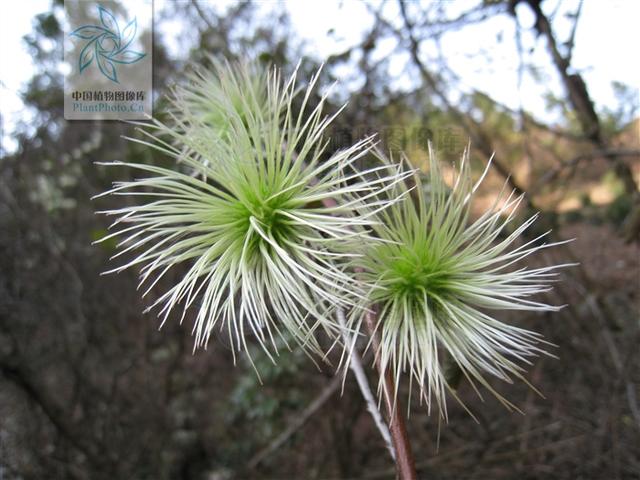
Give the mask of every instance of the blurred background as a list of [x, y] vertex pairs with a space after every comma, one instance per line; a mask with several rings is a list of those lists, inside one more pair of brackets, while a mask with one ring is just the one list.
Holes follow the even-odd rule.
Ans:
[[[521, 218], [542, 212], [528, 239], [552, 228], [552, 240], [577, 239], [546, 252], [533, 261], [543, 264], [577, 262], [544, 301], [569, 305], [558, 314], [505, 314], [499, 318], [542, 332], [559, 358], [539, 358], [529, 368], [528, 379], [546, 395], [543, 399], [524, 385], [493, 384], [525, 413], [508, 413], [493, 397], [480, 401], [467, 383], [461, 381], [457, 391], [478, 417], [478, 423], [453, 402], [448, 425], [441, 425], [415, 400], [408, 426], [421, 479], [640, 479], [640, 247], [640, 147], [638, 33], [639, 4], [633, 1], [483, 0], [462, 1], [225, 2], [155, 0], [154, 5], [154, 115], [163, 119], [168, 88], [180, 81], [191, 63], [204, 63], [207, 55], [252, 59], [290, 72], [301, 59], [301, 76], [307, 79], [324, 62], [321, 85], [339, 82], [331, 95], [329, 111], [349, 103], [330, 131], [332, 151], [376, 131], [386, 150], [405, 151], [415, 166], [425, 166], [427, 141], [431, 141], [443, 161], [454, 162], [471, 141], [474, 170], [479, 173], [495, 151], [494, 165], [474, 207], [477, 213], [490, 203], [506, 180], [511, 189], [528, 192]], [[131, 170], [102, 168], [93, 162], [117, 160], [167, 164], [158, 153], [121, 138], [137, 134], [129, 124], [112, 121], [64, 121], [62, 107], [64, 12], [62, 1], [28, 0], [1, 3], [0, 82], [1, 131], [0, 188], [0, 479], [263, 479], [394, 478], [394, 468], [351, 376], [342, 392], [331, 367], [318, 367], [297, 352], [283, 352], [277, 367], [254, 351], [264, 385], [243, 359], [235, 366], [224, 336], [194, 356], [189, 322], [168, 321], [161, 331], [155, 314], [142, 314], [145, 304], [136, 290], [137, 272], [101, 276], [115, 250], [115, 243], [91, 244], [105, 235], [109, 221], [95, 212], [135, 201], [124, 197], [89, 200], [119, 179], [132, 178]], [[173, 279], [169, 278], [151, 294], [158, 296]]]

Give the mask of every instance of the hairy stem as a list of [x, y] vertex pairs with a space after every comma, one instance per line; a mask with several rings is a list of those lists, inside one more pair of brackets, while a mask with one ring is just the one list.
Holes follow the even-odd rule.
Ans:
[[[359, 353], [354, 346], [350, 356], [349, 367], [353, 372], [363, 397], [367, 405], [368, 410], [373, 418], [374, 422], [380, 433], [394, 461], [396, 460], [395, 450], [392, 443], [390, 431], [385, 422], [378, 407], [365, 373]], [[337, 315], [338, 321], [343, 330], [343, 336], [346, 346], [351, 345], [352, 339], [347, 330], [346, 320], [343, 309], [337, 308]]]

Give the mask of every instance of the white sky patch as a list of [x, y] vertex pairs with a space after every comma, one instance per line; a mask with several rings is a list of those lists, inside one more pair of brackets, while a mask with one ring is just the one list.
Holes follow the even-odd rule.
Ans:
[[325, 58], [332, 54], [339, 53], [354, 45], [358, 44], [367, 30], [372, 26], [372, 19], [364, 2], [353, 0], [338, 2], [325, 1], [321, 2], [307, 2], [292, 0], [287, 0], [286, 5], [291, 18], [291, 22], [300, 36], [308, 41], [312, 47], [313, 53], [320, 58]]
[[[518, 63], [513, 20], [506, 16], [496, 17], [476, 26], [469, 26], [443, 36], [442, 45], [448, 65], [461, 79], [460, 88], [464, 91], [481, 90], [512, 109], [518, 109], [521, 101], [525, 109], [544, 120], [552, 120], [553, 114], [546, 112], [542, 94], [550, 89], [559, 97], [565, 96], [557, 75], [551, 64], [545, 40], [534, 36], [530, 30], [534, 17], [527, 8], [518, 7], [518, 15], [523, 26], [523, 41], [527, 49], [525, 56], [526, 61], [540, 67], [545, 82], [539, 84], [529, 75], [525, 75], [520, 92], [517, 85]], [[640, 2], [633, 0], [585, 0], [577, 32], [572, 64], [583, 76], [597, 107], [615, 108], [617, 103], [611, 85], [614, 80], [639, 88], [640, 84], [640, 62], [636, 60], [640, 36], [637, 24], [640, 14]], [[32, 20], [35, 15], [49, 10], [50, 0], [12, 1], [11, 15], [0, 15], [0, 111], [2, 115], [2, 147], [11, 152], [17, 146], [10, 136], [19, 121], [28, 121], [29, 117], [22, 104], [19, 93], [33, 74], [34, 66], [22, 40], [23, 35], [32, 32]], [[306, 51], [320, 60], [359, 43], [373, 22], [365, 4], [359, 0], [311, 2], [287, 0], [284, 4], [291, 17], [291, 23], [296, 32], [306, 43]], [[180, 32], [188, 27], [175, 20], [157, 26], [157, 33], [170, 38], [180, 37]], [[395, 76], [404, 72], [409, 60], [407, 56], [390, 56], [390, 73]], [[547, 0], [543, 5], [547, 13], [563, 2], [561, 11], [574, 11], [577, 0]], [[567, 39], [571, 22], [559, 16], [554, 23], [559, 43]], [[261, 2], [260, 14], [265, 16], [282, 5], [276, 2]], [[385, 7], [386, 16], [396, 23], [397, 5], [391, 1]], [[210, 4], [218, 11], [225, 11], [233, 2], [226, 0]], [[462, 11], [476, 2], [461, 1], [451, 4]], [[183, 45], [179, 42], [168, 41], [170, 53], [176, 57], [186, 50], [172, 51], [171, 45]], [[408, 88], [412, 80], [401, 77], [398, 85]], [[158, 12], [168, 0], [156, 0], [154, 9]], [[380, 42], [379, 48], [392, 49], [393, 45]], [[490, 54], [493, 63], [488, 63], [484, 50]], [[349, 75], [347, 71], [336, 71], [340, 75]]]
[[591, 0], [585, 2], [576, 37], [576, 46], [573, 62], [576, 69], [584, 72], [585, 82], [598, 103], [602, 105], [612, 106], [616, 103], [610, 83], [615, 80], [640, 88], [640, 63], [638, 59], [640, 42], [640, 29], [637, 25], [640, 21], [640, 2], [633, 0], [615, 0], [604, 2]]
[[0, 18], [0, 109], [1, 121], [0, 125], [1, 133], [1, 150], [13, 151], [17, 148], [17, 144], [10, 136], [19, 121], [28, 122], [31, 116], [24, 108], [20, 93], [26, 83], [31, 77], [34, 70], [33, 60], [30, 56], [22, 39], [23, 36], [31, 32], [35, 15], [48, 11], [50, 6], [50, 0], [31, 0], [25, 1], [11, 2], [11, 10], [10, 15], [5, 9]]

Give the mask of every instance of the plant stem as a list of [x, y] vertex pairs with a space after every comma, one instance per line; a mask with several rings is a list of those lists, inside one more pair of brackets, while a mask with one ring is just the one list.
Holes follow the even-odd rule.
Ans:
[[[398, 477], [401, 480], [417, 480], [417, 476], [415, 467], [415, 463], [405, 424], [404, 417], [399, 413], [400, 409], [394, 408], [394, 403], [391, 399], [391, 393], [395, 391], [394, 382], [390, 371], [382, 371], [380, 360], [378, 355], [380, 343], [380, 339], [376, 327], [376, 319], [377, 315], [372, 311], [365, 313], [365, 325], [371, 340], [371, 344], [375, 353], [375, 361], [378, 373], [384, 380], [384, 387], [383, 391], [387, 416], [387, 421], [395, 453], [395, 460]], [[325, 207], [334, 207], [338, 203], [332, 198], [325, 198], [322, 202]]]
[[[359, 353], [354, 344], [350, 355], [349, 366], [353, 372], [368, 409], [385, 443], [394, 462], [396, 459], [395, 450], [391, 439], [391, 435], [386, 423], [382, 416], [370, 387]], [[346, 319], [342, 308], [337, 308], [337, 315], [338, 321], [343, 330], [343, 337], [345, 341], [345, 347], [351, 345], [353, 340], [347, 331]]]
[[405, 421], [400, 409], [395, 406], [391, 395], [395, 390], [394, 381], [391, 373], [388, 369], [382, 370], [379, 354], [380, 337], [376, 327], [376, 320], [377, 314], [372, 311], [365, 314], [365, 326], [371, 339], [371, 345], [374, 351], [375, 357], [375, 362], [378, 373], [384, 382], [383, 392], [389, 428], [396, 455], [396, 467], [399, 480], [417, 480], [417, 476], [415, 466], [415, 462], [407, 432]]

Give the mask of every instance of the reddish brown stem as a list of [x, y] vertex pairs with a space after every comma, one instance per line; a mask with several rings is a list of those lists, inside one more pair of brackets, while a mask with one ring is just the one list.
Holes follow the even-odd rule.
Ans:
[[365, 326], [371, 338], [371, 345], [375, 353], [375, 363], [379, 374], [383, 379], [385, 387], [384, 396], [384, 401], [387, 415], [386, 415], [392, 440], [396, 455], [396, 467], [399, 480], [416, 480], [417, 476], [415, 466], [415, 462], [406, 428], [405, 419], [397, 405], [396, 404], [394, 409], [393, 394], [395, 388], [392, 374], [388, 369], [382, 370], [380, 358], [377, 354], [379, 350], [380, 338], [378, 331], [376, 329], [376, 313], [372, 311], [365, 314]]
[[[365, 326], [371, 338], [371, 345], [376, 353], [375, 357], [375, 361], [378, 373], [384, 380], [385, 387], [384, 392], [384, 396], [386, 412], [386, 419], [388, 424], [396, 458], [395, 459], [398, 478], [401, 480], [417, 480], [417, 476], [415, 467], [415, 463], [405, 424], [404, 418], [401, 414], [399, 408], [394, 408], [394, 403], [392, 399], [393, 392], [395, 391], [394, 381], [391, 372], [387, 370], [383, 372], [381, 366], [380, 359], [377, 353], [379, 351], [380, 337], [376, 329], [376, 320], [377, 314], [372, 311], [365, 314]], [[328, 198], [323, 200], [324, 207], [333, 207], [338, 204], [333, 198]]]

